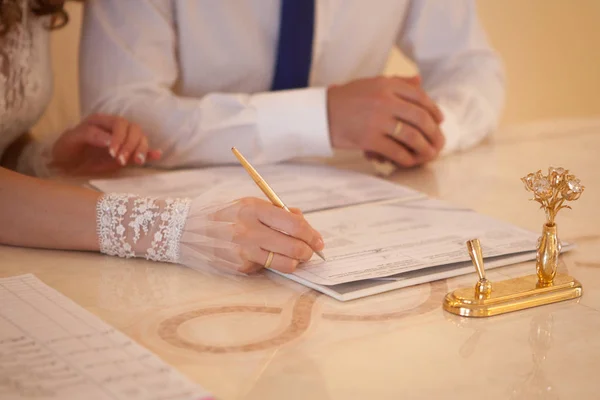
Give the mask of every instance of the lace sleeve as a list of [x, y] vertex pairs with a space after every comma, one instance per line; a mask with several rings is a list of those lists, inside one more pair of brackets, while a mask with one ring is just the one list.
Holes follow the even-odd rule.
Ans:
[[129, 194], [106, 194], [101, 197], [97, 205], [97, 227], [100, 251], [105, 254], [122, 257], [144, 257], [150, 260], [175, 263], [179, 263], [179, 243], [192, 200], [185, 198], [174, 198], [158, 199], [150, 197], [140, 197]]

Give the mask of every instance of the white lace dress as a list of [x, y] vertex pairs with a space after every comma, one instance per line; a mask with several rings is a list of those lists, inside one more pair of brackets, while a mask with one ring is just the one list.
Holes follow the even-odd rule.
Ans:
[[29, 131], [42, 115], [51, 98], [52, 90], [52, 74], [50, 61], [49, 34], [47, 27], [50, 21], [49, 17], [36, 17], [29, 11], [28, 0], [21, 0], [24, 18], [22, 23], [10, 30], [7, 34], [0, 38], [0, 157], [11, 143], [22, 134]]

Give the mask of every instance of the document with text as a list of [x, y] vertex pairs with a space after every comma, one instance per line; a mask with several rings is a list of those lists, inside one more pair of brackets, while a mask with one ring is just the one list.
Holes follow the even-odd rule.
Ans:
[[0, 279], [0, 398], [4, 400], [28, 399], [95, 400], [208, 400], [213, 398], [207, 391], [190, 381], [150, 352], [32, 275], [28, 274]]
[[431, 267], [456, 263], [470, 260], [464, 244], [468, 239], [479, 238], [486, 258], [534, 250], [538, 236], [533, 233], [483, 215], [432, 198], [406, 201], [396, 200], [353, 207], [351, 212], [347, 209], [334, 210], [308, 214], [309, 222], [325, 237], [327, 262], [315, 257], [296, 271], [294, 275], [319, 285], [333, 285], [360, 280], [379, 278]]

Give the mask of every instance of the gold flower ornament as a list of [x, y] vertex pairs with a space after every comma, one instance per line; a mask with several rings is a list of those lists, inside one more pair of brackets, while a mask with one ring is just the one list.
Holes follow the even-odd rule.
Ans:
[[567, 201], [575, 201], [580, 197], [585, 188], [577, 178], [567, 170], [563, 168], [549, 167], [547, 175], [544, 175], [541, 170], [521, 178], [527, 190], [533, 193], [534, 197], [532, 200], [536, 201], [541, 204], [540, 208], [544, 209], [548, 225], [553, 225], [555, 220], [556, 215], [562, 208], [572, 208], [564, 203]]

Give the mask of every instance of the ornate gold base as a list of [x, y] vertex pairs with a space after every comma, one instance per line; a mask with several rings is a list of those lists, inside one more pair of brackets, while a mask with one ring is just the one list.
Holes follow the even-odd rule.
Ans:
[[493, 283], [492, 290], [488, 296], [478, 295], [472, 287], [458, 289], [446, 295], [443, 306], [446, 311], [457, 315], [469, 317], [486, 317], [553, 303], [580, 297], [583, 292], [581, 284], [570, 275], [558, 274], [550, 286], [538, 287], [538, 278], [535, 274]]

